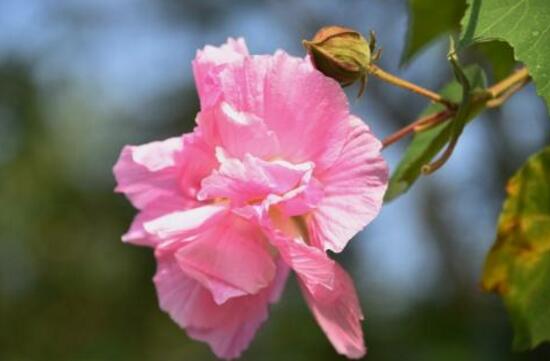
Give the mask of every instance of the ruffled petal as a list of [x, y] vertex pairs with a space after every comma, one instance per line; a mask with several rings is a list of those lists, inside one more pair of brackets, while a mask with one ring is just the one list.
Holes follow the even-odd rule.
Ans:
[[[269, 130], [274, 132], [278, 140], [281, 158], [296, 163], [314, 161], [321, 170], [330, 166], [340, 153], [346, 133], [346, 126], [342, 124], [349, 114], [349, 108], [345, 94], [337, 82], [325, 76], [315, 69], [309, 60], [293, 57], [279, 50], [274, 56], [250, 56], [241, 61], [234, 61], [223, 66], [222, 70], [213, 75], [216, 82], [216, 101], [224, 101], [237, 111], [252, 114], [262, 119]], [[203, 111], [213, 106], [216, 102], [210, 102], [208, 107], [202, 106]]]
[[247, 154], [266, 159], [272, 158], [278, 154], [279, 148], [278, 141], [275, 133], [268, 129], [261, 118], [251, 113], [241, 112], [236, 109], [226, 102], [221, 102], [214, 107], [200, 113], [197, 120], [202, 133], [207, 141], [212, 147], [221, 146], [231, 157], [240, 158]]
[[[182, 328], [186, 328], [189, 336], [195, 339], [207, 342], [218, 357], [226, 359], [237, 358], [248, 346], [261, 324], [268, 318], [268, 303], [273, 301], [272, 295], [281, 288], [287, 277], [276, 277], [277, 282], [259, 292], [258, 294], [233, 298], [220, 305], [216, 304], [209, 291], [199, 283], [182, 272], [177, 263], [172, 257], [162, 256], [158, 261], [158, 268], [154, 279], [161, 309], [168, 313], [175, 322]], [[280, 272], [285, 273], [284, 269]]]
[[182, 155], [182, 163], [179, 176], [179, 186], [183, 195], [188, 198], [195, 200], [200, 189], [202, 180], [212, 172], [212, 170], [217, 168], [219, 164], [216, 158], [214, 149], [206, 142], [202, 133], [197, 128], [193, 133], [184, 135], [184, 151]]
[[193, 70], [196, 86], [198, 91], [202, 109], [206, 109], [216, 104], [220, 97], [221, 93], [219, 83], [219, 74], [224, 69], [227, 64], [242, 62], [248, 54], [248, 51], [244, 39], [240, 38], [236, 39], [230, 38], [220, 47], [216, 47], [207, 45], [204, 49], [198, 50], [195, 58], [193, 62]]
[[384, 195], [388, 182], [388, 167], [380, 154], [381, 144], [372, 134], [367, 126], [359, 119], [355, 117], [349, 117], [349, 133], [341, 153], [336, 162], [329, 168], [319, 173], [315, 173], [315, 177], [323, 184], [324, 195], [308, 220], [308, 226], [316, 241], [316, 245], [325, 250], [340, 252], [351, 238], [377, 216], [382, 205]]
[[164, 215], [188, 209], [196, 205], [196, 202], [191, 201], [180, 197], [161, 197], [153, 202], [146, 208], [140, 211], [134, 219], [129, 229], [122, 237], [123, 242], [144, 246], [155, 247], [162, 241], [162, 239], [153, 234], [150, 233], [145, 230], [145, 224]]
[[366, 352], [361, 325], [363, 317], [355, 289], [352, 281], [347, 273], [337, 264], [334, 269], [335, 271], [335, 279], [333, 288], [317, 287], [313, 288], [308, 285], [308, 281], [303, 276], [299, 276], [299, 282], [304, 296], [310, 309], [318, 323], [334, 347], [339, 353], [351, 358], [357, 359], [363, 357]]
[[157, 141], [138, 146], [126, 146], [124, 147], [118, 160], [113, 169], [117, 184], [115, 191], [124, 193], [136, 208], [141, 209], [145, 207], [150, 203], [162, 197], [177, 197], [179, 188], [177, 178], [179, 171], [179, 162], [183, 149], [183, 142], [181, 137], [175, 137], [162, 141]]
[[194, 208], [185, 210], [176, 210], [171, 212], [167, 212], [156, 218], [151, 219], [143, 224], [144, 230], [149, 234], [165, 242], [170, 241], [188, 241], [193, 240], [198, 236], [217, 224], [227, 213], [227, 207], [222, 204], [209, 204]]
[[322, 169], [332, 164], [338, 155], [343, 144], [346, 129], [342, 123], [348, 116], [348, 105], [346, 97], [338, 83], [320, 73], [312, 66], [311, 62], [301, 58], [292, 57], [280, 50], [273, 56], [260, 56], [248, 57], [242, 62], [232, 64], [224, 69], [219, 75], [222, 98], [237, 110], [254, 114], [263, 119], [267, 128], [276, 134], [280, 147], [280, 157], [291, 162], [298, 163], [313, 161]]
[[195, 279], [211, 292], [215, 302], [221, 304], [232, 298], [257, 293], [271, 284], [275, 276], [276, 268], [273, 258], [269, 251], [266, 238], [257, 226], [236, 216], [228, 215], [207, 229], [199, 235], [190, 243], [185, 245], [178, 250], [175, 255], [179, 265], [183, 272]]
[[292, 164], [286, 161], [278, 160], [269, 162], [246, 154], [243, 160], [235, 158], [229, 158], [225, 155], [223, 150], [218, 148], [218, 158], [221, 164], [219, 169], [203, 180], [201, 190], [197, 196], [201, 200], [220, 198], [229, 198], [234, 206], [240, 206], [248, 202], [261, 200], [271, 194], [282, 195], [300, 185], [309, 181], [313, 168], [313, 163]]
[[338, 352], [352, 358], [359, 358], [363, 356], [365, 351], [361, 326], [360, 322], [363, 318], [353, 283], [345, 271], [333, 261], [320, 249], [306, 244], [311, 241], [303, 220], [295, 217], [285, 217], [283, 213], [274, 208], [270, 212], [269, 220], [264, 222], [267, 233], [270, 237], [271, 241], [278, 249], [282, 258], [296, 273], [305, 298], [317, 321]]
[[286, 286], [286, 282], [290, 273], [290, 268], [284, 261], [281, 257], [278, 257], [276, 261], [276, 272], [275, 277], [273, 283], [271, 287], [271, 292], [269, 296], [269, 303], [274, 304], [278, 302], [282, 295], [285, 287]]
[[273, 57], [272, 70], [266, 75], [264, 94], [264, 120], [267, 126], [277, 134], [281, 148], [281, 157], [286, 160], [297, 163], [308, 161], [313, 161], [320, 170], [333, 163], [343, 144], [345, 128], [341, 123], [348, 117], [349, 108], [346, 96], [337, 82], [325, 76], [316, 70], [309, 61], [299, 58], [292, 57], [280, 50]]
[[307, 287], [314, 289], [319, 286], [329, 288], [333, 288], [335, 262], [330, 259], [322, 250], [307, 244], [309, 241], [308, 234], [302, 219], [298, 217], [288, 217], [276, 208], [272, 208], [269, 212], [269, 218], [260, 220], [264, 228], [264, 232], [267, 234], [272, 245], [276, 247], [282, 258], [292, 270], [294, 270], [304, 281]]
[[162, 198], [186, 198], [182, 206], [197, 205], [196, 194], [200, 188], [200, 182], [205, 177], [218, 165], [214, 152], [204, 141], [200, 132], [190, 134], [161, 141], [157, 141], [138, 146], [125, 146], [113, 170], [117, 183], [115, 191], [124, 193], [136, 208], [142, 209]]

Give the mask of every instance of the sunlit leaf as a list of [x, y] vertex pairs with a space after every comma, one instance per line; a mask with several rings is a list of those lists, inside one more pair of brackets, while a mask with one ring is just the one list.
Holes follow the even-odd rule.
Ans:
[[[389, 187], [385, 196], [385, 202], [390, 201], [408, 190], [420, 175], [422, 167], [430, 162], [441, 150], [447, 143], [452, 133], [452, 121], [447, 121], [432, 128], [415, 134], [402, 159], [391, 177]], [[470, 66], [465, 69], [465, 74], [474, 90], [485, 87], [486, 79], [484, 72], [479, 66]], [[440, 93], [449, 99], [458, 103], [462, 101], [462, 86], [455, 80], [445, 86]], [[437, 104], [431, 104], [420, 116], [426, 116], [444, 110], [444, 106]], [[472, 112], [466, 115], [466, 121], [472, 119], [478, 112]]]
[[407, 45], [402, 57], [402, 63], [405, 63], [412, 59], [422, 48], [438, 37], [453, 30], [458, 30], [460, 22], [466, 7], [465, 0], [409, 0], [409, 20]]
[[513, 47], [517, 59], [526, 65], [536, 85], [538, 94], [544, 98], [549, 105], [550, 102], [550, 1], [544, 0], [468, 0], [469, 5], [462, 23], [462, 38], [461, 42], [463, 46], [478, 42], [498, 39], [506, 41]]
[[515, 330], [514, 345], [516, 349], [533, 348], [541, 342], [550, 340], [550, 146], [530, 158], [527, 162], [510, 180], [507, 186], [507, 198], [498, 222], [496, 241], [487, 258], [483, 278], [483, 289], [499, 293], [503, 297]]

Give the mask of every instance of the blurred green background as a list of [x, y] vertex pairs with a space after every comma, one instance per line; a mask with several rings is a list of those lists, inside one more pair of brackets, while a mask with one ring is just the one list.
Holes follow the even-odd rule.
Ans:
[[[0, 0], [0, 361], [46, 360], [214, 360], [206, 344], [193, 342], [158, 308], [152, 281], [155, 266], [151, 250], [122, 244], [120, 240], [135, 212], [122, 196], [113, 193], [114, 182], [111, 169], [122, 146], [165, 138], [191, 130], [198, 107], [190, 65], [197, 47], [224, 42], [228, 36], [244, 36], [252, 53], [271, 53], [280, 48], [302, 57], [301, 39], [310, 38], [321, 25], [342, 24], [365, 32], [374, 29], [384, 50], [381, 66], [432, 89], [440, 86], [452, 76], [445, 62], [446, 39], [439, 40], [404, 69], [398, 67], [405, 40], [407, 8], [404, 0], [343, 1], [296, 0], [292, 1], [142, 0]], [[530, 86], [499, 110], [489, 111], [467, 129], [451, 161], [439, 173], [421, 180], [407, 195], [386, 206], [377, 220], [356, 238], [339, 259], [352, 274], [359, 289], [365, 317], [364, 328], [370, 361], [430, 360], [550, 360], [550, 346], [524, 353], [511, 352], [511, 329], [499, 298], [479, 292], [478, 280], [485, 253], [491, 244], [506, 181], [531, 152], [550, 142], [548, 114]], [[273, 307], [269, 320], [260, 330], [243, 360], [340, 360], [315, 323], [299, 293], [294, 280], [290, 281], [281, 302]], [[424, 100], [371, 79], [365, 97], [355, 101], [353, 87], [349, 92], [353, 110], [365, 119], [380, 138], [413, 120], [425, 105]], [[384, 152], [393, 167], [405, 145], [400, 144]], [[471, 53], [466, 60], [484, 61], [478, 54]]]

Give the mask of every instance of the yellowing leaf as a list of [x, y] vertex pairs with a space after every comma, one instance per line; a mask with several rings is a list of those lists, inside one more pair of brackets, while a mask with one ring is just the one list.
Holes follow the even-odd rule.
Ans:
[[485, 290], [499, 293], [503, 298], [514, 327], [514, 348], [519, 349], [532, 348], [544, 341], [550, 340], [550, 146], [530, 158], [527, 162], [510, 180], [507, 186], [508, 195], [498, 222], [497, 238], [486, 260], [482, 284]]

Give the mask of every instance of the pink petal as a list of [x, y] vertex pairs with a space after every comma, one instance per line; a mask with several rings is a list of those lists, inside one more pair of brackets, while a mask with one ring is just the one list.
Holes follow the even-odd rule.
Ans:
[[259, 228], [255, 225], [236, 216], [228, 215], [196, 237], [194, 241], [180, 248], [176, 253], [176, 258], [182, 271], [199, 282], [212, 293], [215, 303], [221, 304], [232, 298], [257, 293], [271, 284], [275, 276], [276, 268], [273, 258], [269, 251], [267, 241]]
[[208, 342], [215, 353], [219, 358], [230, 359], [239, 357], [243, 350], [247, 348], [260, 325], [267, 319], [270, 296], [284, 285], [287, 277], [277, 277], [275, 283], [259, 292], [258, 294], [233, 298], [220, 305], [216, 304], [207, 289], [202, 287], [200, 283], [185, 275], [172, 257], [164, 256], [158, 259], [158, 269], [154, 279], [161, 309], [170, 314], [171, 318], [182, 328], [187, 328], [189, 336], [195, 339]]
[[198, 235], [205, 232], [211, 227], [215, 225], [226, 215], [227, 207], [222, 204], [211, 204], [185, 210], [174, 210], [171, 212], [166, 212], [157, 218], [151, 219], [142, 225], [145, 231], [163, 241], [182, 240], [192, 240]]
[[324, 252], [317, 248], [307, 244], [307, 239], [299, 219], [292, 217], [288, 217], [276, 209], [271, 209], [269, 220], [263, 219], [264, 231], [268, 236], [271, 242], [278, 250], [282, 258], [304, 281], [307, 287], [315, 288], [319, 286], [333, 288], [335, 262], [330, 259]]
[[325, 168], [335, 160], [339, 153], [344, 141], [346, 129], [342, 123], [348, 116], [348, 104], [345, 94], [337, 83], [314, 69], [310, 62], [301, 58], [292, 57], [279, 50], [274, 56], [261, 56], [249, 57], [243, 62], [226, 67], [219, 75], [222, 98], [237, 110], [254, 114], [263, 119], [266, 126], [276, 134], [280, 145], [280, 157], [294, 163], [314, 161], [318, 167]]
[[341, 123], [348, 117], [348, 103], [345, 95], [338, 83], [315, 70], [311, 64], [303, 59], [292, 57], [283, 52], [277, 52], [273, 58], [273, 68], [266, 76], [264, 95], [264, 120], [267, 126], [277, 134], [282, 151], [280, 155], [283, 159], [297, 163], [308, 161], [314, 161], [317, 167], [323, 168], [333, 162], [341, 147], [344, 134], [344, 128]]
[[283, 259], [297, 274], [303, 294], [317, 321], [338, 352], [352, 358], [359, 358], [363, 356], [365, 351], [361, 326], [360, 322], [363, 318], [353, 283], [345, 271], [318, 248], [307, 245], [307, 230], [292, 218], [287, 218], [280, 212], [271, 210], [270, 215], [271, 227], [266, 228], [273, 244], [277, 247]]
[[315, 287], [319, 285], [329, 288], [332, 287], [334, 280], [334, 261], [330, 260], [325, 254], [316, 248], [293, 241], [280, 242], [280, 239], [274, 243], [283, 258], [287, 263], [298, 275], [302, 275], [307, 287]]
[[197, 128], [193, 133], [184, 135], [184, 151], [182, 155], [180, 175], [179, 181], [182, 194], [191, 199], [195, 200], [200, 189], [202, 180], [212, 172], [212, 170], [218, 167], [218, 163], [215, 156], [214, 149], [205, 141], [202, 133]]
[[176, 137], [161, 141], [152, 142], [139, 146], [125, 146], [113, 170], [117, 183], [116, 191], [124, 193], [130, 200], [136, 208], [141, 209], [158, 198], [165, 197], [177, 196], [178, 184], [177, 185], [178, 163], [178, 159], [183, 149], [183, 145], [182, 138]]
[[134, 219], [127, 233], [123, 235], [122, 240], [125, 242], [145, 246], [154, 247], [159, 244], [163, 240], [146, 231], [143, 225], [166, 214], [167, 214], [193, 207], [195, 202], [190, 201], [179, 197], [162, 197], [148, 205], [146, 209], [141, 210]]
[[308, 286], [307, 281], [300, 277], [300, 283], [303, 294], [315, 318], [322, 329], [337, 351], [341, 354], [345, 355], [350, 358], [358, 359], [364, 356], [366, 352], [361, 325], [361, 321], [363, 317], [358, 300], [354, 285], [348, 274], [339, 266], [339, 265], [335, 265], [335, 279], [334, 286], [331, 290], [324, 287], [317, 287], [314, 289]]
[[228, 198], [236, 205], [242, 205], [247, 202], [261, 200], [270, 194], [282, 195], [296, 187], [304, 180], [309, 179], [313, 170], [313, 164], [309, 163], [297, 164], [296, 165], [283, 161], [265, 161], [247, 154], [242, 161], [235, 158], [227, 158], [220, 148], [218, 157], [221, 164], [219, 169], [203, 180], [201, 190], [198, 196], [200, 200], [220, 198]]
[[253, 114], [244, 112], [240, 112], [224, 101], [216, 106], [200, 113], [198, 117], [198, 121], [199, 127], [207, 140], [212, 147], [220, 146], [232, 157], [241, 158], [246, 154], [250, 154], [262, 158], [272, 158], [278, 153], [279, 147], [277, 137], [272, 131], [268, 130], [262, 119]]
[[329, 168], [322, 172], [314, 174], [324, 186], [324, 195], [317, 207], [313, 212], [308, 225], [314, 235], [316, 245], [326, 250], [340, 252], [351, 238], [377, 216], [383, 202], [383, 198], [388, 182], [388, 167], [380, 154], [381, 144], [361, 121], [355, 117], [349, 117], [349, 133], [344, 147], [337, 161]]
[[276, 272], [274, 280], [271, 288], [271, 292], [269, 298], [269, 303], [273, 304], [277, 303], [281, 297], [285, 287], [288, 277], [290, 273], [290, 269], [288, 265], [279, 256], [276, 261]]
[[115, 191], [124, 193], [137, 209], [143, 209], [160, 198], [186, 198], [186, 205], [192, 205], [197, 204], [195, 196], [200, 186], [200, 181], [211, 172], [213, 168], [217, 167], [217, 162], [213, 150], [202, 139], [200, 132], [160, 141], [158, 141], [139, 146], [125, 146], [118, 160], [113, 169], [117, 183]]
[[276, 204], [286, 216], [290, 217], [303, 215], [315, 209], [324, 196], [324, 192], [322, 184], [316, 178], [311, 178], [301, 186], [286, 194], [279, 200], [275, 200], [271, 201], [272, 204]]
[[201, 109], [206, 109], [216, 104], [220, 96], [219, 81], [219, 73], [224, 69], [227, 64], [243, 61], [246, 56], [248, 56], [248, 51], [243, 38], [236, 39], [228, 38], [227, 43], [219, 47], [207, 46], [203, 49], [198, 51], [193, 63], [193, 71], [198, 92], [201, 104]]
[[219, 95], [219, 99], [223, 100], [228, 103], [236, 110], [253, 114], [263, 119], [264, 118], [265, 88], [269, 86], [266, 82], [267, 74], [272, 71], [273, 65], [273, 57], [266, 55], [256, 55], [247, 57], [241, 62], [235, 62], [225, 67], [218, 75]]

